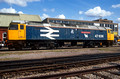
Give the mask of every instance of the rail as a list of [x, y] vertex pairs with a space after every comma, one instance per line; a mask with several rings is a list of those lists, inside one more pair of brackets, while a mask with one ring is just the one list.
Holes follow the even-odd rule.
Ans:
[[70, 77], [79, 76], [90, 73], [102, 71], [107, 70], [113, 69], [120, 68], [120, 65], [116, 65], [118, 66], [112, 66], [99, 68], [86, 70], [74, 72], [70, 72], [57, 74], [48, 75], [42, 76], [31, 77], [23, 78], [19, 78], [22, 79], [57, 79], [62, 78], [60, 79]]

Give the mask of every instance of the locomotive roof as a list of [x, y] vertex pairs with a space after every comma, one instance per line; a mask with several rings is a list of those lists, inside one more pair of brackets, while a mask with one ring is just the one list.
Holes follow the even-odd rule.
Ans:
[[65, 24], [61, 24], [51, 23], [46, 23], [40, 22], [34, 21], [36, 22], [32, 21], [27, 22], [29, 21], [12, 21], [14, 22], [10, 22], [12, 23], [25, 24], [31, 26], [48, 26], [61, 27], [66, 27], [70, 28], [68, 27], [75, 28], [88, 29], [94, 29], [101, 30], [112, 29], [108, 27], [103, 27], [90, 25], [78, 25], [66, 26]]
[[39, 22], [41, 23], [36, 22], [36, 23], [31, 22], [30, 24], [30, 22], [26, 25], [29, 25], [34, 26], [32, 25], [37, 26], [48, 26], [61, 27], [66, 27], [70, 28], [68, 27], [75, 28], [88, 29], [96, 29], [101, 30], [112, 29], [108, 27], [103, 27], [90, 25], [76, 25], [68, 26], [64, 24], [60, 24], [52, 23], [43, 23]]

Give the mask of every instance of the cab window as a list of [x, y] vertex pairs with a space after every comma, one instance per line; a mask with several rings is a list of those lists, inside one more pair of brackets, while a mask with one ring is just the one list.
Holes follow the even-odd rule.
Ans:
[[113, 30], [111, 30], [110, 31], [113, 35]]
[[23, 30], [24, 28], [24, 26], [22, 25], [20, 25], [20, 29]]
[[10, 25], [9, 30], [18, 30], [18, 25]]
[[110, 33], [110, 30], [108, 30], [108, 33]]

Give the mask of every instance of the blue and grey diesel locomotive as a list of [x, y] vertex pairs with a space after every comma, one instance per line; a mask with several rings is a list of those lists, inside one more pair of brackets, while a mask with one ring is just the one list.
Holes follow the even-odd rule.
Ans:
[[114, 38], [114, 34], [113, 34], [111, 29], [109, 28], [93, 26], [87, 26], [81, 25], [83, 26], [78, 25], [74, 26], [67, 26], [59, 24], [51, 24], [35, 22], [27, 22], [23, 23], [22, 21], [20, 22], [15, 21], [17, 22], [12, 22], [9, 27], [8, 34], [8, 38], [7, 44], [9, 49], [15, 48], [16, 49], [21, 49], [25, 47], [31, 47], [32, 49], [36, 49], [40, 47], [46, 47], [53, 48], [60, 47], [65, 45], [65, 42], [70, 42], [71, 44], [71, 46], [77, 45], [78, 42], [82, 42], [83, 43], [83, 47], [96, 47], [94, 46], [102, 47], [103, 45], [108, 46], [114, 45], [113, 44]]

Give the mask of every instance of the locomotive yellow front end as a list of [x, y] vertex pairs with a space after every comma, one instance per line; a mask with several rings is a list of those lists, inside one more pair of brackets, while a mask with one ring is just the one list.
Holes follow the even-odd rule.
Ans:
[[21, 24], [11, 23], [8, 31], [8, 40], [26, 40], [26, 25], [25, 24]]
[[9, 49], [10, 50], [14, 48], [17, 50], [18, 50], [22, 49], [22, 45], [26, 39], [26, 24], [21, 23], [23, 24], [19, 23], [11, 23], [8, 30], [8, 32], [7, 36], [8, 34], [7, 39], [7, 45]]
[[106, 46], [108, 47], [113, 45], [114, 43], [114, 35], [111, 29], [107, 29], [107, 42]]
[[107, 40], [115, 41], [114, 40], [114, 35], [111, 29], [107, 29]]

